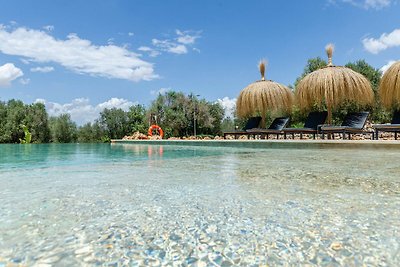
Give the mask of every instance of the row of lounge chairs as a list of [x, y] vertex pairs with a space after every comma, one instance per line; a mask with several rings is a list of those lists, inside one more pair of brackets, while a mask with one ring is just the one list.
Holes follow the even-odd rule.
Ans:
[[352, 134], [357, 134], [370, 135], [372, 139], [379, 139], [379, 132], [394, 132], [396, 141], [398, 132], [400, 132], [400, 111], [395, 111], [391, 124], [381, 124], [373, 125], [373, 130], [363, 130], [370, 112], [355, 112], [347, 114], [340, 126], [333, 126], [325, 124], [328, 115], [326, 111], [321, 112], [313, 112], [309, 113], [303, 128], [287, 128], [290, 119], [286, 117], [275, 118], [274, 120], [268, 128], [258, 128], [261, 121], [261, 117], [253, 117], [248, 120], [244, 128], [240, 130], [228, 132], [224, 132], [224, 138], [229, 135], [233, 135], [236, 140], [241, 135], [257, 137], [268, 139], [270, 135], [276, 135], [277, 140], [281, 134], [287, 140], [287, 135], [291, 135], [294, 140], [294, 134], [300, 134], [300, 138], [302, 138], [304, 134], [312, 135], [315, 140], [316, 135], [320, 134], [322, 139], [327, 135], [341, 134], [344, 140], [347, 134], [349, 140]]

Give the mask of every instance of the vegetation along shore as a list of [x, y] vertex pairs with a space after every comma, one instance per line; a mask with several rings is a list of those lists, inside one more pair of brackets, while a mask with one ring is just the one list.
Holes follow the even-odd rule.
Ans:
[[[193, 136], [195, 131], [201, 137], [211, 138], [215, 136], [221, 136], [223, 131], [228, 131], [243, 126], [245, 120], [237, 118], [235, 113], [232, 117], [226, 117], [222, 106], [218, 103], [199, 98], [194, 94], [187, 95], [176, 91], [169, 91], [163, 94], [159, 94], [148, 107], [140, 104], [133, 105], [126, 111], [115, 108], [103, 110], [94, 122], [78, 125], [72, 120], [69, 114], [62, 114], [56, 117], [49, 117], [44, 104], [40, 103], [26, 104], [18, 100], [0, 101], [0, 143], [21, 143], [26, 142], [26, 134], [31, 134], [31, 143], [45, 143], [52, 142], [59, 143], [82, 142], [108, 142], [112, 139], [120, 139], [126, 136], [131, 136], [136, 132], [146, 134], [150, 123], [155, 122], [162, 127], [166, 138], [176, 137], [180, 138]], [[378, 89], [382, 74], [380, 70], [372, 67], [364, 59], [344, 65], [347, 67], [365, 76], [371, 83], [375, 96], [375, 103], [367, 108], [370, 113], [370, 123], [386, 123], [390, 121], [391, 112], [383, 109], [378, 93]], [[287, 85], [294, 92], [300, 80], [308, 74], [327, 65], [326, 61], [318, 57], [308, 60], [303, 72], [296, 80], [293, 85]], [[347, 112], [360, 109], [353, 103], [347, 103], [332, 114], [332, 122], [336, 123], [342, 120]], [[291, 127], [301, 127], [307, 114], [300, 112], [298, 108], [294, 107], [291, 114]], [[267, 121], [272, 119], [266, 117]]]

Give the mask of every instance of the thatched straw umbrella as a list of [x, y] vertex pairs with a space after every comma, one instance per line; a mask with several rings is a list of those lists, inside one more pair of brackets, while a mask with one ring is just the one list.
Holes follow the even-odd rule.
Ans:
[[266, 62], [261, 60], [259, 67], [262, 79], [249, 85], [241, 91], [236, 104], [236, 110], [238, 117], [243, 118], [259, 114], [262, 118], [261, 124], [265, 123], [266, 114], [273, 114], [281, 112], [290, 112], [293, 104], [293, 100], [294, 100], [292, 91], [288, 87], [270, 80], [265, 80], [265, 74]]
[[382, 105], [388, 109], [394, 108], [395, 109], [400, 109], [400, 61], [395, 62], [385, 73], [382, 78], [379, 89], [379, 93]]
[[328, 57], [328, 65], [309, 74], [300, 81], [296, 89], [296, 99], [301, 110], [311, 109], [313, 107], [322, 107], [326, 106], [328, 113], [328, 122], [331, 123], [332, 117], [332, 111], [341, 105], [348, 102], [354, 102], [361, 106], [373, 105], [374, 95], [370, 82], [362, 75], [346, 67], [339, 66], [335, 66], [332, 64], [333, 44], [328, 44], [326, 50]]

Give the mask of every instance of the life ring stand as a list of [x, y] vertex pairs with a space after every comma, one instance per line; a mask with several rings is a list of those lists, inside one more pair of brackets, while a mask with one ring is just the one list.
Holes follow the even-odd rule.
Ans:
[[161, 127], [157, 125], [151, 125], [148, 130], [148, 136], [152, 136], [153, 134], [153, 130], [156, 130], [161, 137], [162, 139], [164, 135], [164, 133]]

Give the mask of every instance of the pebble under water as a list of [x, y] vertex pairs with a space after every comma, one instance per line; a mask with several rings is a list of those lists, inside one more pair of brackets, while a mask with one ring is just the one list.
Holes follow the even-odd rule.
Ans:
[[292, 266], [400, 266], [400, 150], [334, 149], [260, 149], [107, 144], [54, 144], [50, 145], [0, 145], [0, 266], [246, 266], [275, 265]]

